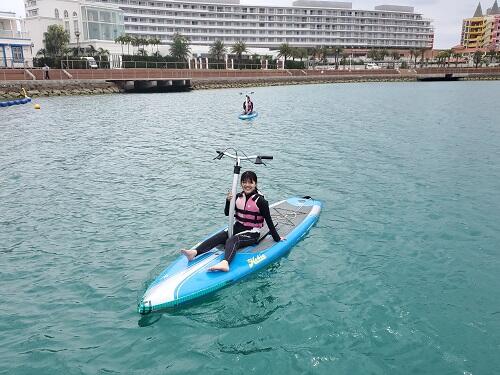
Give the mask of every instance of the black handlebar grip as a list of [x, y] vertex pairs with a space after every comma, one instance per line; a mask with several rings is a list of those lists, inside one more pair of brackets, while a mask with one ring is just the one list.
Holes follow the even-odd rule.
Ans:
[[273, 156], [260, 156], [260, 158], [266, 160], [266, 159], [269, 160], [273, 160]]

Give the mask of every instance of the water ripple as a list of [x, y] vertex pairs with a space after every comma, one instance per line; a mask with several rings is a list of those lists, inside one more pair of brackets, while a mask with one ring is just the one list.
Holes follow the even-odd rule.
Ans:
[[[379, 83], [258, 88], [254, 100], [260, 116], [252, 123], [243, 123], [235, 117], [242, 103], [238, 89], [181, 93], [42, 98], [39, 112], [25, 106], [8, 109], [0, 120], [0, 240], [2, 303], [0, 307], [0, 372], [12, 374], [176, 373], [250, 373], [386, 374], [419, 373], [446, 374], [483, 374], [500, 368], [497, 352], [499, 341], [500, 293], [496, 287], [500, 270], [498, 223], [500, 219], [500, 133], [496, 110], [500, 89], [498, 82], [431, 83]], [[182, 308], [142, 317], [136, 313], [136, 304], [149, 281], [178, 255], [179, 248], [191, 246], [224, 224], [223, 200], [232, 178], [230, 161], [213, 161], [215, 150], [228, 147], [275, 156], [266, 167], [243, 165], [258, 171], [260, 188], [271, 202], [290, 195], [309, 195], [324, 201], [324, 210], [315, 228], [284, 259], [253, 277]], [[211, 108], [210, 117], [199, 108]]]

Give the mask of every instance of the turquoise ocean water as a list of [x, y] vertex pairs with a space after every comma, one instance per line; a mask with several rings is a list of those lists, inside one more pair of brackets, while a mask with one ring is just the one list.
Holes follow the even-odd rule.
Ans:
[[[370, 83], [256, 88], [253, 97], [259, 117], [250, 123], [236, 119], [244, 97], [235, 89], [163, 94], [140, 94], [36, 99], [42, 109], [36, 112], [31, 105], [0, 108], [0, 289], [0, 374], [179, 374], [188, 373], [225, 374], [500, 374], [500, 123], [499, 112], [500, 82], [455, 82], [451, 83]], [[223, 200], [233, 178], [230, 160], [213, 161], [215, 150], [230, 147], [276, 157], [266, 167], [247, 165], [258, 173], [260, 188], [271, 202], [293, 195], [309, 195], [325, 203], [319, 222], [289, 255], [256, 276], [181, 309], [141, 318], [135, 307], [147, 284], [178, 255], [178, 248], [190, 246], [225, 223]]]

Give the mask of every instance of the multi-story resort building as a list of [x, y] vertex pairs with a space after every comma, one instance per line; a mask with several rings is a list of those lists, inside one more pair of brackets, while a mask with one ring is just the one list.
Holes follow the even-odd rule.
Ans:
[[21, 18], [17, 17], [15, 13], [11, 12], [4, 12], [0, 11], [0, 67], [23, 67], [32, 63], [32, 43], [24, 27], [24, 22]]
[[[49, 23], [61, 24], [70, 34], [72, 44], [82, 43], [107, 48], [114, 52], [119, 52], [120, 46], [114, 45], [113, 40], [122, 33], [143, 38], [159, 38], [166, 53], [173, 34], [178, 33], [188, 37], [193, 53], [205, 53], [213, 42], [220, 40], [228, 46], [242, 40], [250, 49], [273, 50], [286, 43], [293, 47], [339, 46], [345, 48], [368, 48], [427, 49], [433, 47], [433, 28], [430, 20], [415, 12], [413, 7], [388, 5], [376, 6], [374, 10], [353, 9], [351, 2], [340, 2], [309, 0], [297, 0], [290, 6], [269, 6], [241, 4], [239, 0], [30, 0], [25, 0], [26, 14], [30, 29], [35, 30], [41, 36]], [[42, 39], [33, 40], [37, 49], [42, 47]]]
[[465, 50], [492, 49], [500, 50], [500, 12], [497, 1], [495, 0], [493, 6], [487, 10], [486, 14], [483, 14], [480, 2], [479, 3], [473, 17], [469, 18], [463, 20], [461, 39], [461, 45]]

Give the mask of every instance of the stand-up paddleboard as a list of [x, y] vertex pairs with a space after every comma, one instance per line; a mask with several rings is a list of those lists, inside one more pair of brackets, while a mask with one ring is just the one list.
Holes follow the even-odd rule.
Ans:
[[[197, 257], [189, 262], [183, 254], [161, 273], [147, 289], [138, 307], [139, 313], [144, 314], [178, 305], [218, 290], [262, 269], [287, 253], [309, 230], [318, 220], [322, 204], [318, 201], [308, 197], [304, 198], [293, 197], [276, 203], [270, 206], [271, 215], [280, 235], [286, 239], [276, 243], [270, 235], [266, 235], [258, 244], [241, 249], [235, 256], [231, 263], [229, 272], [207, 272], [207, 269], [221, 261], [224, 255], [224, 249], [221, 245]], [[262, 233], [267, 233], [267, 226], [263, 226]]]
[[258, 112], [255, 112], [255, 111], [250, 114], [241, 114], [239, 115], [239, 119], [244, 120], [246, 120], [254, 118], [258, 116]]
[[[267, 224], [261, 230], [261, 239], [257, 244], [240, 249], [230, 264], [230, 272], [207, 272], [209, 268], [223, 260], [224, 254], [224, 246], [220, 245], [190, 261], [184, 255], [180, 256], [157, 277], [146, 290], [138, 306], [139, 313], [144, 314], [179, 305], [220, 289], [233, 283], [263, 268], [286, 254], [309, 230], [318, 220], [322, 205], [320, 201], [314, 200], [309, 197], [293, 197], [270, 205], [271, 216], [280, 236], [286, 238], [276, 243], [268, 233]], [[227, 227], [222, 230], [228, 230], [228, 237], [233, 236], [233, 230], [236, 194], [241, 168], [241, 160], [250, 161], [258, 165], [265, 165], [263, 160], [272, 160], [273, 156], [239, 156], [236, 150], [234, 155], [224, 151], [217, 151], [218, 155], [215, 159], [221, 159], [225, 156], [235, 160], [229, 212], [229, 222]]]

